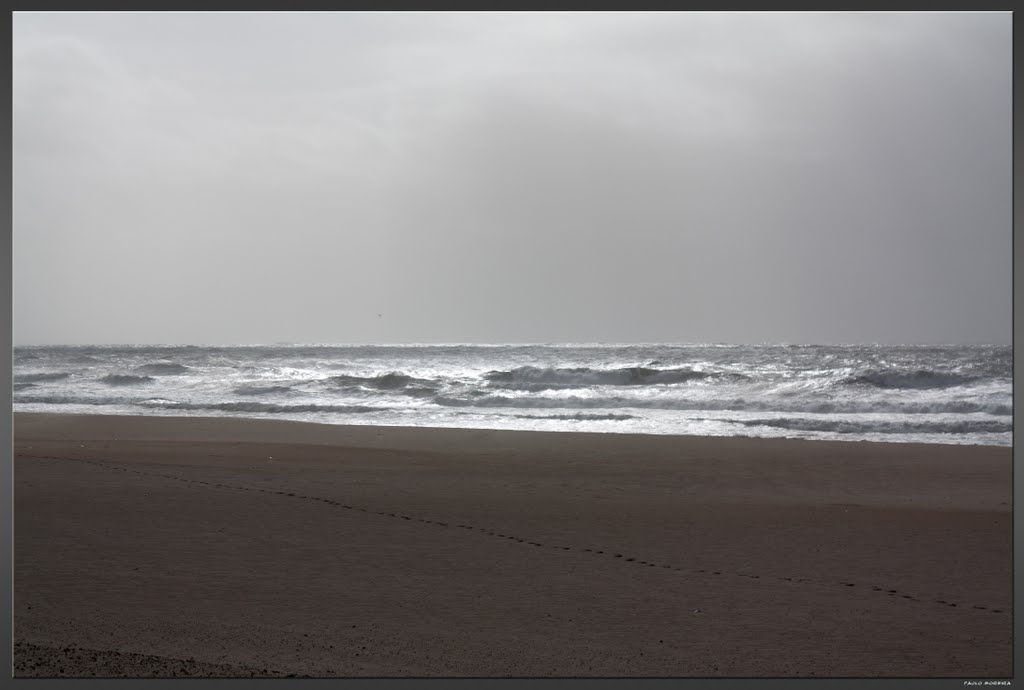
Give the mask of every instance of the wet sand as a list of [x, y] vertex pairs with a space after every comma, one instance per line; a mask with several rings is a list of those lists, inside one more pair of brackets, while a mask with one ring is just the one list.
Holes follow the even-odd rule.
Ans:
[[628, 677], [1010, 677], [1012, 666], [1011, 448], [989, 447], [336, 426], [230, 419], [17, 414], [14, 418], [14, 659], [16, 676]]

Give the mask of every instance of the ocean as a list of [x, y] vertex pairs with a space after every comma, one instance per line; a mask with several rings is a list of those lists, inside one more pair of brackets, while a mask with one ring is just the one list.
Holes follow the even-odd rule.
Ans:
[[13, 351], [13, 406], [16, 411], [134, 415], [215, 416], [286, 419], [323, 423], [787, 438], [997, 445], [1012, 445], [1012, 348], [983, 346], [666, 345], [659, 344], [451, 345], [88, 346], [18, 346]]

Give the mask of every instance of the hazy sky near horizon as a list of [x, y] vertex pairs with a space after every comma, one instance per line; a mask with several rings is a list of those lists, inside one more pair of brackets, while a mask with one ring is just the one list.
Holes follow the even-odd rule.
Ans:
[[853, 342], [1010, 343], [1012, 293], [1011, 15], [1007, 13], [16, 13], [13, 20], [13, 334], [15, 344], [70, 343], [473, 342]]

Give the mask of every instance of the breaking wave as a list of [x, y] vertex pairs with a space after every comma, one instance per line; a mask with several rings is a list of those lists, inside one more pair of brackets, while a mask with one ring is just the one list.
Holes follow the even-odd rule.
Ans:
[[428, 387], [412, 386], [401, 390], [402, 394], [412, 397], [424, 398], [432, 396], [436, 394], [436, 389]]
[[913, 433], [936, 433], [959, 434], [984, 433], [1003, 433], [1012, 431], [1012, 423], [995, 420], [915, 421], [864, 421], [825, 419], [801, 419], [784, 418], [780, 419], [721, 420], [750, 427], [759, 426], [805, 431], [844, 433], [883, 433], [890, 434]]
[[536, 415], [512, 415], [517, 418], [528, 419], [547, 419], [558, 420], [581, 421], [622, 420], [637, 419], [635, 415], [610, 413], [608, 414], [597, 414], [578, 413], [574, 414]]
[[24, 403], [67, 405], [124, 405], [154, 409], [168, 409], [192, 411], [213, 411], [255, 413], [283, 413], [330, 412], [348, 414], [355, 414], [385, 411], [390, 408], [356, 405], [320, 405], [316, 404], [294, 405], [286, 405], [252, 402], [195, 403], [179, 402], [163, 398], [151, 398], [140, 400], [136, 398], [89, 397], [81, 396], [18, 396], [15, 402]]
[[124, 386], [151, 383], [157, 380], [153, 377], [149, 376], [119, 375], [111, 374], [98, 379], [109, 385], [118, 386]]
[[[507, 371], [490, 371], [483, 376], [493, 387], [531, 391], [599, 385], [622, 386], [636, 386], [683, 383], [722, 375], [685, 368], [669, 369], [657, 369], [646, 367], [628, 367], [606, 370], [597, 370], [585, 367], [569, 368], [543, 368], [532, 366], [523, 366]], [[737, 374], [727, 374], [731, 376], [742, 377]]]
[[44, 373], [24, 374], [15, 376], [14, 380], [19, 383], [32, 382], [51, 381], [60, 380], [68, 378], [71, 374], [66, 372], [61, 372], [57, 373]]
[[251, 413], [306, 413], [311, 412], [362, 413], [379, 412], [389, 409], [385, 407], [376, 407], [356, 405], [321, 405], [317, 404], [287, 405], [253, 402], [195, 403], [181, 403], [164, 399], [151, 399], [137, 402], [137, 406], [196, 411], [204, 410], [211, 411], [244, 412]]
[[979, 377], [949, 372], [921, 369], [910, 371], [904, 371], [880, 369], [870, 370], [857, 376], [845, 378], [841, 382], [845, 384], [855, 384], [868, 385], [880, 388], [903, 389], [928, 389], [954, 387], [974, 382]]
[[828, 437], [845, 440], [891, 435], [894, 440], [911, 440], [916, 432], [946, 442], [1009, 443], [1013, 419], [1012, 347], [846, 345], [842, 346], [576, 343], [552, 345], [371, 345], [133, 346], [34, 346], [14, 348], [12, 397], [15, 409], [133, 414], [162, 414], [294, 418], [320, 422], [446, 425], [466, 414], [485, 426], [571, 430], [592, 425], [608, 432], [683, 433], [695, 418], [742, 419], [748, 423], [718, 423], [715, 433]]
[[67, 405], [93, 405], [98, 406], [131, 404], [136, 401], [131, 399], [104, 397], [59, 395], [42, 396], [26, 395], [19, 395], [14, 398], [13, 402], [20, 403]]
[[73, 363], [88, 364], [101, 362], [101, 360], [92, 356], [84, 354], [75, 354], [65, 358], [65, 361]]
[[433, 402], [444, 407], [566, 409], [616, 409], [623, 408], [673, 410], [744, 411], [764, 411], [826, 413], [844, 412], [865, 413], [889, 412], [906, 414], [969, 413], [981, 412], [999, 416], [1012, 416], [1012, 405], [966, 401], [926, 402], [904, 401], [851, 401], [835, 402], [815, 400], [782, 402], [777, 399], [760, 399], [750, 400], [742, 398], [703, 400], [691, 400], [667, 398], [635, 399], [620, 397], [585, 397], [581, 396], [551, 397], [514, 397], [499, 395], [481, 395], [471, 398], [440, 396], [434, 396]]
[[240, 386], [233, 389], [236, 394], [241, 395], [252, 396], [278, 394], [290, 393], [295, 391], [291, 387], [275, 385], [276, 386]]
[[357, 387], [362, 386], [382, 390], [395, 390], [414, 385], [422, 387], [428, 387], [436, 383], [432, 380], [414, 377], [400, 372], [392, 372], [372, 377], [363, 377], [348, 375], [340, 375], [331, 377], [325, 380], [334, 385], [338, 386]]
[[168, 362], [159, 362], [138, 366], [133, 370], [144, 374], [167, 375], [182, 374], [190, 370], [190, 367], [178, 363]]

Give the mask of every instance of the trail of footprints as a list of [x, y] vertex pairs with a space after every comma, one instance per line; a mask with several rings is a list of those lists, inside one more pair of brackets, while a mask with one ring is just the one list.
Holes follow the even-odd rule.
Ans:
[[[173, 475], [141, 471], [86, 459], [47, 456], [26, 456], [40, 459], [67, 460], [76, 461], [118, 471], [164, 478], [187, 483], [199, 484], [219, 488], [259, 492], [320, 502], [359, 512], [408, 521], [478, 532], [492, 537], [505, 539], [529, 546], [560, 551], [575, 551], [591, 553], [647, 567], [717, 576], [728, 576], [752, 579], [762, 579], [760, 575], [701, 568], [683, 568], [666, 564], [655, 563], [611, 551], [588, 548], [579, 549], [568, 546], [548, 545], [517, 536], [505, 534], [488, 528], [462, 524], [453, 524], [393, 512], [372, 510], [364, 507], [349, 505], [334, 500], [273, 489], [235, 486], [227, 484], [178, 477]], [[899, 591], [878, 586], [871, 586], [872, 591], [886, 594], [887, 596], [917, 602], [969, 609], [984, 610], [999, 614], [1004, 613], [1003, 609], [974, 605], [959, 604], [941, 599], [927, 601]], [[805, 583], [853, 588], [866, 586], [850, 582], [836, 582], [796, 577], [769, 576], [763, 579], [800, 583]]]

